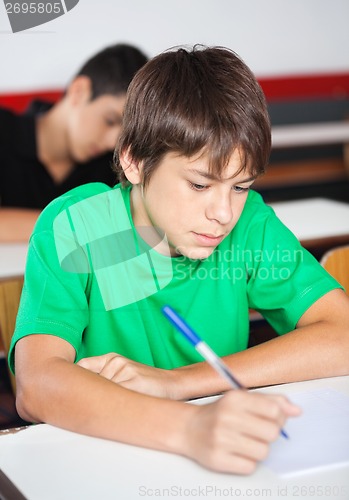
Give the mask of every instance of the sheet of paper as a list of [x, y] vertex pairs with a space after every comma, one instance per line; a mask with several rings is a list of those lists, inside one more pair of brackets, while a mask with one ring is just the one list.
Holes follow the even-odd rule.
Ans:
[[279, 438], [272, 446], [270, 454], [264, 464], [278, 474], [284, 476], [291, 476], [295, 474], [306, 473], [314, 469], [331, 467], [349, 463], [349, 397], [333, 389], [328, 388], [311, 391], [291, 394], [290, 399], [301, 407], [303, 412], [301, 416], [296, 418], [290, 418], [284, 428], [290, 439]]

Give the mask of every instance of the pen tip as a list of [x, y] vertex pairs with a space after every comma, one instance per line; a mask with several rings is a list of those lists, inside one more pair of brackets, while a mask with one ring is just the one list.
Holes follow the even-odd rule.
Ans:
[[283, 430], [281, 430], [281, 434], [285, 439], [289, 439], [289, 437], [287, 433]]

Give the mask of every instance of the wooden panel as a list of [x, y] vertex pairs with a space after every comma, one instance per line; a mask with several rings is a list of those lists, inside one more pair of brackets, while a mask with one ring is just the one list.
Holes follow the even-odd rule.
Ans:
[[[14, 331], [16, 319], [23, 283], [23, 277], [6, 280], [0, 282], [0, 335], [2, 338], [5, 353], [8, 352], [12, 336]], [[15, 392], [15, 377], [10, 373], [10, 377], [13, 390]]]
[[257, 179], [253, 186], [258, 191], [259, 188], [263, 189], [268, 188], [277, 188], [302, 185], [307, 184], [311, 184], [348, 180], [348, 174], [343, 159], [336, 159], [316, 160], [311, 160], [296, 162], [286, 162], [270, 164], [265, 174], [261, 177]]
[[326, 253], [321, 260], [321, 263], [326, 270], [343, 286], [349, 295], [349, 245], [345, 246], [334, 248]]

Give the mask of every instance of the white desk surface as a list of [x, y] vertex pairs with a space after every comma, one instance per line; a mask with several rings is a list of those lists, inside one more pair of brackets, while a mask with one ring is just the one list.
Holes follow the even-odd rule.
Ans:
[[349, 235], [349, 204], [324, 198], [311, 198], [272, 203], [269, 205], [274, 209], [276, 214], [281, 220], [297, 237], [302, 242], [307, 240], [327, 238], [345, 235]]
[[[330, 500], [349, 500], [349, 464], [319, 469], [286, 479], [278, 476], [261, 463], [254, 474], [246, 477], [212, 472], [183, 457], [76, 434], [46, 425], [37, 425], [14, 434], [0, 436], [0, 467], [29, 500], [75, 500], [79, 499], [90, 500], [100, 499], [105, 500], [135, 500], [141, 498], [176, 498], [180, 499], [197, 498], [234, 498], [238, 497], [267, 498], [272, 500], [291, 499], [313, 500], [319, 498]], [[349, 395], [349, 377], [334, 378], [277, 386], [261, 390], [276, 393], [285, 393], [292, 399], [292, 393], [306, 390], [333, 389]]]
[[[324, 198], [311, 198], [309, 199], [304, 199], [280, 202], [270, 204], [274, 209], [277, 215], [282, 221], [297, 237], [301, 241], [316, 239], [327, 238], [335, 236], [349, 235], [349, 204]], [[25, 266], [27, 251], [27, 244], [5, 243], [0, 243], [0, 279], [15, 276], [23, 275]]]
[[28, 246], [26, 243], [0, 243], [0, 279], [4, 278], [22, 276], [24, 273], [26, 259]]
[[340, 122], [308, 123], [306, 124], [286, 125], [274, 126], [272, 129], [272, 144], [273, 148], [282, 148], [321, 145], [349, 143], [349, 121], [342, 121]]

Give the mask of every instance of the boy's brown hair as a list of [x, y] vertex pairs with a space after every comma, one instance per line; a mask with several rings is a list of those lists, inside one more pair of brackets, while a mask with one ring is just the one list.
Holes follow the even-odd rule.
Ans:
[[210, 172], [219, 177], [222, 173], [235, 149], [239, 149], [242, 156], [242, 169], [247, 168], [253, 176], [263, 174], [269, 158], [271, 146], [270, 122], [264, 95], [252, 72], [240, 58], [231, 50], [221, 47], [205, 47], [196, 45], [191, 49], [183, 48], [171, 49], [153, 58], [139, 70], [129, 86], [123, 120], [123, 128], [114, 158], [122, 183], [127, 182], [119, 162], [119, 153], [127, 151], [134, 162], [143, 162], [143, 183], [146, 187], [153, 172], [166, 153], [173, 152], [189, 157], [201, 153], [208, 156]]

